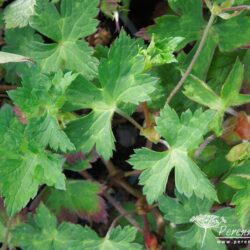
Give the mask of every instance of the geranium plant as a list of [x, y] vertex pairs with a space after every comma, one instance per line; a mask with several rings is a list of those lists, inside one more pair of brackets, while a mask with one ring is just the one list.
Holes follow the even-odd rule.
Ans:
[[[246, 249], [250, 244], [250, 82], [250, 0], [164, 0], [154, 4], [156, 10], [148, 22], [139, 25], [135, 22], [140, 16], [133, 8], [144, 3], [131, 0], [15, 0], [11, 1], [1, 1], [1, 44], [0, 61], [1, 65], [0, 154], [0, 189], [1, 193], [0, 218], [0, 239], [3, 249], [46, 250], [78, 250], [195, 249], [231, 249], [232, 245], [238, 249]], [[164, 13], [160, 9], [163, 5]]]

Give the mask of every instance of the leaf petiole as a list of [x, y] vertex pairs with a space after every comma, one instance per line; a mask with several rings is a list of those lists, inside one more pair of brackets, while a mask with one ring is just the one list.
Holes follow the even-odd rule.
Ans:
[[132, 124], [141, 131], [143, 130], [143, 127], [138, 123], [131, 117], [127, 114], [118, 108], [117, 109], [116, 107], [115, 112], [125, 118]]

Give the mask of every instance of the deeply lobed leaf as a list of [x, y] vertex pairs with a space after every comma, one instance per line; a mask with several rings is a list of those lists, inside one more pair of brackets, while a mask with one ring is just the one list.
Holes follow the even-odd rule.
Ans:
[[144, 148], [135, 151], [135, 155], [133, 155], [129, 161], [133, 168], [139, 170], [144, 170], [140, 176], [140, 184], [144, 186], [143, 191], [146, 196], [149, 203], [156, 201], [165, 190], [169, 175], [171, 170], [175, 167], [175, 182], [177, 190], [181, 193], [189, 197], [194, 193], [201, 198], [205, 197], [216, 200], [217, 198], [214, 188], [193, 160], [189, 157], [188, 152], [198, 147], [202, 140], [203, 135], [208, 131], [209, 125], [213, 119], [214, 113], [210, 111], [203, 112], [198, 109], [193, 115], [190, 110], [183, 113], [179, 119], [178, 115], [167, 105], [166, 105], [157, 121], [157, 130], [167, 141], [170, 146], [169, 150], [165, 152], [157, 152]]
[[95, 32], [96, 27], [98, 23], [95, 18], [98, 13], [98, 6], [99, 0], [94, 0], [90, 2], [86, 0], [82, 1], [78, 0], [77, 1], [63, 0], [61, 3], [60, 14], [55, 6], [56, 5], [47, 0], [37, 0], [35, 7], [35, 14], [30, 18], [29, 23], [32, 28], [54, 41], [53, 43], [45, 43], [40, 40], [27, 44], [25, 56], [29, 56], [38, 63], [43, 72], [55, 72], [60, 69], [67, 69], [81, 73], [88, 79], [92, 79], [96, 74], [98, 62], [97, 59], [92, 56], [93, 51], [84, 40], [79, 40]]
[[82, 149], [88, 153], [95, 145], [98, 153], [106, 159], [110, 158], [114, 149], [114, 137], [111, 126], [111, 123], [114, 112], [121, 110], [125, 113], [127, 112], [126, 105], [137, 104], [150, 100], [149, 96], [155, 89], [154, 84], [158, 81], [147, 73], [144, 73], [145, 63], [142, 55], [139, 54], [140, 47], [136, 41], [122, 32], [119, 38], [114, 43], [110, 49], [107, 58], [102, 60], [99, 69], [99, 80], [100, 86], [90, 82], [85, 79], [78, 78], [74, 84], [69, 88], [68, 93], [70, 104], [65, 107], [71, 109], [86, 108], [91, 108], [92, 112], [85, 116], [68, 124], [66, 132], [77, 147]]
[[[46, 184], [49, 186], [53, 186], [58, 189], [65, 189], [65, 177], [62, 173], [62, 169], [63, 159], [58, 155], [47, 152], [39, 145], [27, 137], [24, 126], [15, 118], [10, 106], [8, 106], [1, 109], [0, 122], [1, 137], [0, 150], [1, 155], [0, 158], [0, 180], [2, 184], [1, 188], [1, 192], [5, 199], [8, 215], [13, 216], [25, 206], [26, 206], [30, 199], [34, 198], [38, 191], [39, 186], [42, 184]], [[6, 123], [6, 117], [9, 117]]]
[[14, 102], [26, 115], [29, 123], [27, 129], [30, 136], [43, 146], [49, 146], [56, 151], [60, 150], [64, 152], [76, 149], [60, 126], [58, 119], [61, 107], [62, 107], [65, 101], [65, 93], [69, 85], [73, 82], [77, 75], [69, 72], [63, 75], [60, 71], [52, 75], [46, 75], [39, 72], [39, 69], [33, 68], [33, 73], [27, 73], [23, 76], [22, 85], [24, 85], [16, 90], [11, 90], [8, 94]]

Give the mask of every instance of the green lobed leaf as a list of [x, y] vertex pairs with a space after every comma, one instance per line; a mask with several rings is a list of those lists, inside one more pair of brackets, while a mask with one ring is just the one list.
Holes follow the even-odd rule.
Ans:
[[177, 15], [165, 15], [156, 19], [156, 25], [149, 29], [150, 34], [154, 34], [155, 38], [158, 39], [174, 37], [183, 37], [184, 39], [182, 43], [180, 44], [179, 48], [183, 47], [188, 43], [199, 39], [202, 31], [205, 25], [205, 22], [202, 15], [202, 2], [198, 0], [190, 0], [188, 1], [184, 0], [180, 0], [176, 1], [172, 0], [169, 3], [171, 7], [176, 14]]
[[114, 145], [115, 139], [112, 130], [111, 123], [114, 111], [110, 110], [101, 110], [99, 111], [93, 111], [89, 114], [83, 117], [68, 124], [66, 132], [70, 139], [73, 141], [77, 148], [81, 148], [84, 152], [90, 152], [95, 145], [98, 153], [102, 155], [107, 160], [112, 154], [112, 152], [115, 148], [115, 143]]
[[196, 149], [199, 145], [203, 139], [203, 135], [207, 133], [209, 129], [209, 125], [214, 117], [214, 112], [210, 110], [204, 112], [200, 109], [196, 110], [193, 114], [190, 110], [183, 112], [179, 118], [175, 111], [166, 105], [161, 112], [160, 117], [158, 117], [156, 122], [157, 124], [156, 130], [167, 140], [171, 147], [176, 148], [180, 148], [191, 151], [192, 149]]
[[142, 50], [141, 53], [145, 56], [146, 64], [146, 68], [150, 69], [150, 68], [158, 66], [175, 62], [177, 62], [176, 57], [175, 59], [174, 51], [176, 51], [177, 46], [185, 39], [181, 38], [183, 37], [167, 38], [160, 40], [160, 39], [155, 40], [153, 36], [147, 49]]
[[206, 214], [210, 209], [212, 205], [213, 201], [205, 199], [202, 200], [197, 197], [193, 195], [189, 199], [184, 196], [177, 194], [178, 198], [178, 199], [167, 197], [169, 196], [161, 196], [159, 200], [159, 204], [160, 210], [165, 214], [164, 218], [167, 220], [172, 222], [176, 224], [181, 224], [190, 223], [190, 219], [194, 216], [200, 214]]
[[60, 150], [64, 152], [74, 150], [75, 146], [72, 144], [67, 136], [60, 126], [58, 120], [60, 110], [65, 101], [65, 92], [69, 85], [73, 82], [77, 75], [70, 72], [64, 74], [60, 71], [52, 75], [46, 75], [39, 72], [39, 69], [33, 68], [32, 72], [26, 72], [22, 79], [22, 87], [16, 89], [8, 92], [9, 95], [14, 102], [25, 114], [29, 122], [27, 130], [30, 136], [43, 146], [49, 146], [56, 151]]
[[129, 163], [137, 170], [144, 170], [140, 176], [140, 184], [143, 185], [143, 192], [147, 197], [148, 202], [152, 203], [157, 200], [162, 193], [164, 193], [168, 179], [171, 170], [175, 167], [175, 182], [177, 190], [181, 193], [189, 197], [194, 193], [201, 198], [206, 197], [217, 200], [216, 193], [212, 185], [193, 160], [189, 157], [188, 152], [197, 148], [202, 141], [203, 135], [207, 132], [214, 113], [210, 111], [203, 112], [198, 109], [193, 115], [190, 110], [183, 113], [180, 118], [177, 115], [168, 105], [166, 105], [157, 121], [157, 131], [166, 139], [170, 146], [169, 150], [164, 152], [156, 152], [145, 148], [136, 150], [134, 155], [130, 158]]
[[[156, 38], [177, 37], [184, 37], [185, 39], [181, 47], [182, 48], [186, 45], [191, 42], [196, 41], [201, 39], [201, 35], [204, 31], [206, 24], [205, 20], [203, 18], [203, 5], [202, 1], [196, 0], [185, 1], [185, 0], [172, 0], [168, 1], [170, 6], [175, 13], [175, 15], [167, 14], [156, 19], [156, 25], [149, 28], [150, 34], [154, 34]], [[219, 45], [221, 51], [231, 51], [241, 46], [246, 45], [250, 42], [250, 38], [249, 29], [250, 21], [249, 17], [244, 13], [241, 14], [227, 20], [220, 20], [212, 26], [210, 33], [213, 38]], [[235, 35], [235, 30], [240, 30], [243, 32], [238, 32]]]
[[37, 210], [34, 218], [30, 218], [29, 223], [17, 226], [13, 232], [13, 236], [12, 241], [15, 246], [18, 246], [25, 250], [51, 250], [49, 249], [58, 250], [71, 250], [75, 249], [80, 250], [100, 250], [104, 249], [117, 250], [122, 250], [126, 249], [131, 250], [139, 250], [143, 248], [138, 244], [133, 242], [135, 239], [137, 233], [135, 228], [128, 226], [122, 228], [119, 226], [111, 230], [104, 238], [100, 238], [94, 231], [87, 226], [83, 227], [82, 226], [64, 222], [58, 225], [56, 218], [42, 203]]
[[83, 246], [82, 247], [80, 246], [75, 249], [80, 250], [101, 250], [105, 249], [114, 250], [125, 250], [123, 249], [132, 250], [141, 250], [143, 249], [141, 245], [133, 242], [135, 240], [137, 231], [136, 230], [136, 229], [130, 226], [127, 226], [123, 227], [117, 226], [117, 227], [113, 229], [109, 232], [107, 234], [104, 238], [97, 240], [90, 241]]
[[142, 102], [150, 100], [149, 96], [155, 89], [154, 85], [157, 79], [144, 72], [145, 64], [144, 57], [139, 54], [140, 48], [137, 42], [122, 32], [119, 37], [114, 43], [110, 49], [107, 58], [102, 60], [99, 67], [99, 86], [79, 77], [71, 86], [67, 92], [68, 100], [69, 104], [64, 108], [71, 110], [82, 108], [89, 108], [93, 110], [85, 116], [67, 124], [66, 133], [78, 148], [88, 152], [95, 146], [98, 153], [106, 159], [110, 158], [114, 149], [114, 136], [112, 131], [111, 122], [115, 111], [126, 113], [128, 105], [137, 105]]
[[47, 250], [54, 249], [52, 250], [76, 249], [79, 245], [83, 245], [85, 241], [94, 240], [98, 239], [96, 233], [89, 228], [84, 226], [84, 228], [79, 225], [64, 222], [59, 225], [58, 226], [56, 218], [42, 203], [37, 210], [34, 218], [30, 218], [29, 223], [20, 225], [15, 228], [13, 232], [13, 236], [12, 241], [14, 245], [21, 247], [25, 250]]
[[200, 250], [200, 249], [205, 250], [215, 249], [222, 250], [226, 250], [226, 248], [224, 244], [218, 244], [214, 234], [213, 233], [211, 229], [208, 229], [206, 233], [203, 244], [202, 245], [202, 240], [204, 236], [204, 232], [205, 230], [194, 225], [193, 226], [188, 229], [189, 230], [177, 232], [176, 235], [177, 241], [180, 246], [187, 249], [191, 249]]
[[98, 13], [98, 6], [99, 0], [94, 0], [90, 2], [86, 0], [79, 0], [75, 1], [67, 0], [62, 0], [61, 3], [60, 14], [55, 5], [47, 0], [37, 0], [36, 8], [35, 9], [36, 13], [30, 20], [30, 26], [45, 36], [53, 40], [55, 42], [53, 43], [34, 42], [28, 45], [29, 51], [29, 55], [40, 65], [42, 72], [54, 72], [60, 69], [67, 69], [81, 73], [87, 78], [90, 79], [96, 76], [97, 65], [98, 63], [97, 59], [92, 56], [93, 51], [84, 40], [79, 40], [95, 32], [96, 27], [98, 23], [96, 19], [94, 19]]
[[203, 249], [207, 250], [211, 249], [211, 245], [215, 249], [226, 249], [223, 244], [218, 244], [216, 237], [217, 235], [221, 236], [228, 236], [227, 232], [231, 231], [234, 236], [235, 230], [240, 229], [239, 223], [235, 217], [235, 213], [234, 209], [228, 208], [224, 208], [219, 210], [215, 213], [210, 212], [213, 202], [212, 200], [204, 199], [199, 199], [198, 197], [194, 196], [187, 198], [177, 193], [177, 199], [162, 196], [159, 200], [160, 206], [161, 211], [165, 214], [164, 218], [169, 221], [177, 224], [187, 224], [187, 230], [180, 229], [176, 234], [177, 241], [180, 246], [186, 249]]
[[[5, 204], [9, 216], [13, 216], [23, 208], [28, 203], [30, 199], [34, 198], [38, 191], [39, 186], [42, 184], [47, 184], [48, 186], [52, 186], [58, 189], [65, 189], [65, 177], [62, 172], [63, 159], [58, 155], [47, 152], [27, 137], [25, 133], [25, 128], [14, 116], [13, 112], [11, 111], [11, 107], [6, 107], [1, 109], [0, 122], [1, 139], [0, 148], [0, 180], [2, 184], [1, 188], [1, 192], [5, 200]], [[4, 117], [8, 117], [7, 123]]]
[[[214, 28], [218, 36], [219, 42], [219, 46], [221, 51], [231, 51], [244, 45], [247, 45], [250, 41], [250, 32], [249, 28], [250, 24], [250, 20], [249, 16], [245, 15], [244, 16], [244, 13], [240, 15], [232, 18], [231, 19], [220, 22], [214, 26]], [[240, 29], [240, 32], [236, 32], [234, 31], [239, 31]]]

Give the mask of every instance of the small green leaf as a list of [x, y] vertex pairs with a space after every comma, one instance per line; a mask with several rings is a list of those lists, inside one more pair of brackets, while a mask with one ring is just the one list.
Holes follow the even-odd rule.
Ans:
[[228, 160], [232, 162], [237, 163], [246, 161], [250, 159], [250, 142], [244, 142], [242, 143], [241, 143], [232, 147], [226, 157], [227, 159]]
[[[241, 89], [241, 87], [243, 79], [244, 72], [244, 68], [241, 62], [237, 59], [234, 65], [225, 82], [222, 87], [221, 92], [221, 97], [227, 108], [228, 107], [231, 105], [234, 105], [234, 101], [237, 96], [238, 96]], [[250, 97], [249, 100], [250, 102]]]
[[177, 62], [174, 53], [176, 51], [178, 44], [184, 40], [184, 38], [178, 37], [172, 38], [167, 38], [160, 40], [155, 40], [153, 36], [147, 49], [142, 50], [141, 53], [145, 56], [146, 64], [146, 68], [150, 69], [153, 67], [174, 62]]

